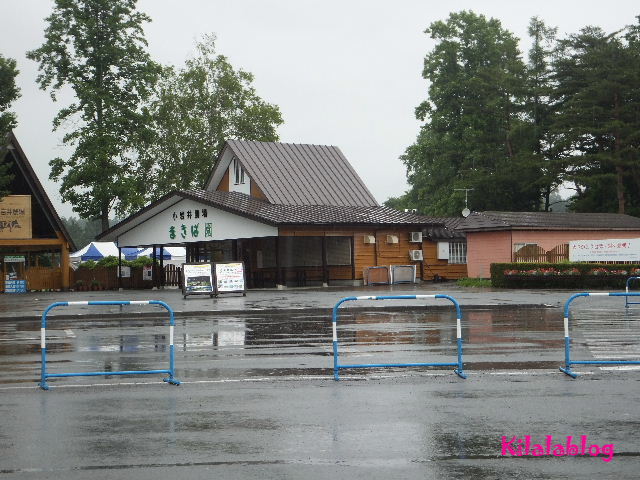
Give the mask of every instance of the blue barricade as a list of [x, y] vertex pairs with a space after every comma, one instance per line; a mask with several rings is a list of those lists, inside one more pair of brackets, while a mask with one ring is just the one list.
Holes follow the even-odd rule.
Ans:
[[[626, 284], [626, 293], [629, 293], [631, 282], [634, 280], [640, 280], [640, 277], [636, 276], [632, 276], [627, 279]], [[632, 305], [640, 304], [640, 302], [630, 302], [627, 295], [626, 297], [625, 295], [625, 307], [629, 307], [627, 306]]]
[[559, 367], [560, 370], [574, 379], [579, 375], [571, 370], [571, 365], [640, 365], [640, 361], [627, 361], [619, 360], [603, 361], [599, 360], [595, 361], [587, 360], [579, 361], [575, 360], [571, 360], [571, 355], [570, 348], [571, 340], [569, 334], [569, 325], [570, 305], [573, 300], [579, 297], [592, 297], [612, 296], [617, 297], [640, 296], [640, 292], [633, 293], [627, 292], [601, 292], [589, 293], [585, 292], [572, 295], [565, 304], [564, 311], [565, 354], [565, 367]]
[[[441, 294], [433, 294], [431, 295], [407, 295], [385, 296], [370, 296], [348, 297], [344, 298], [337, 302], [333, 309], [332, 321], [333, 327], [333, 347], [334, 369], [334, 379], [339, 381], [339, 370], [344, 369], [367, 368], [393, 367], [453, 366], [457, 368], [453, 371], [460, 377], [466, 379], [467, 377], [463, 371], [462, 348], [461, 323], [462, 314], [459, 303], [452, 296]], [[339, 312], [339, 307], [344, 303], [350, 301], [375, 300], [412, 299], [428, 299], [426, 298], [446, 299], [453, 303], [456, 313], [457, 362], [441, 363], [410, 363], [388, 364], [359, 364], [343, 365], [339, 364], [339, 359], [337, 329], [337, 324]]]
[[[47, 379], [55, 377], [90, 376], [125, 375], [142, 374], [166, 374], [170, 375], [162, 380], [170, 384], [179, 385], [180, 383], [174, 376], [175, 353], [174, 350], [174, 313], [170, 306], [161, 301], [155, 300], [148, 300], [144, 301], [89, 301], [67, 302], [57, 302], [50, 305], [46, 308], [42, 316], [41, 331], [41, 379], [39, 386], [44, 390], [49, 390]], [[88, 372], [74, 373], [63, 373], [51, 374], [46, 372], [46, 336], [47, 316], [53, 308], [83, 305], [159, 305], [168, 311], [170, 316], [170, 331], [169, 340], [170, 346], [169, 369], [133, 371]]]

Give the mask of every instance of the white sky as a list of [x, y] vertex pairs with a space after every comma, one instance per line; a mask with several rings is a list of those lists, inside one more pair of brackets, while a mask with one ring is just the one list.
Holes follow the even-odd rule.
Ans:
[[[501, 20], [503, 26], [522, 40], [521, 50], [528, 50], [527, 26], [531, 17], [537, 15], [549, 25], [559, 27], [559, 36], [574, 33], [584, 26], [597, 25], [610, 32], [632, 23], [640, 12], [638, 0], [591, 1], [564, 0], [525, 2], [514, 0], [452, 0], [445, 2], [422, 0], [139, 0], [139, 8], [153, 19], [146, 27], [150, 54], [159, 63], [181, 65], [194, 51], [194, 42], [206, 33], [216, 33], [218, 53], [226, 55], [234, 66], [254, 73], [256, 91], [264, 100], [280, 107], [285, 123], [278, 129], [282, 142], [326, 144], [339, 146], [380, 203], [389, 197], [401, 195], [407, 188], [404, 165], [398, 158], [415, 139], [419, 128], [413, 109], [427, 97], [427, 86], [421, 75], [423, 59], [434, 44], [424, 32], [431, 22], [446, 19], [450, 12], [467, 9]], [[11, 108], [18, 114], [17, 137], [60, 215], [72, 216], [71, 205], [61, 203], [57, 185], [48, 180], [50, 159], [68, 153], [61, 146], [62, 131], [52, 132], [52, 118], [63, 105], [52, 101], [36, 84], [37, 64], [25, 58], [25, 52], [43, 44], [44, 18], [50, 14], [53, 2], [48, 0], [1, 0], [0, 17], [4, 19], [0, 34], [0, 53], [17, 60], [20, 73], [18, 80], [22, 96]]]

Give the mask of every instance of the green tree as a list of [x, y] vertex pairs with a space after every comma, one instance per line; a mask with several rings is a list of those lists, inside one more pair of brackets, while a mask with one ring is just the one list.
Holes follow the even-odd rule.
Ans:
[[256, 93], [252, 85], [253, 75], [242, 70], [235, 70], [225, 56], [216, 54], [215, 37], [210, 35], [197, 43], [197, 55], [187, 60], [184, 68], [165, 67], [152, 106], [154, 138], [142, 153], [146, 163], [144, 167], [151, 187], [147, 197], [153, 200], [174, 189], [202, 188], [226, 139], [277, 141], [278, 137], [276, 129], [283, 121], [278, 107], [262, 100]]
[[[532, 161], [540, 166], [540, 175], [538, 182], [542, 198], [542, 210], [550, 211], [557, 187], [562, 183], [563, 177], [564, 165], [555, 152], [551, 126], [555, 109], [555, 106], [551, 99], [554, 87], [551, 63], [555, 45], [557, 28], [548, 28], [543, 21], [537, 17], [533, 17], [530, 21], [528, 31], [532, 44], [528, 55], [526, 93], [523, 111], [529, 127], [525, 130], [529, 133], [529, 141], [528, 150]], [[527, 154], [526, 150], [523, 155]]]
[[80, 248], [95, 240], [96, 236], [102, 231], [100, 220], [88, 220], [75, 217], [69, 217], [67, 218], [63, 217], [61, 219], [70, 235], [73, 239], [75, 244]]
[[474, 188], [469, 197], [469, 206], [474, 210], [488, 209], [535, 210], [539, 207], [540, 193], [538, 181], [540, 170], [531, 157], [527, 144], [530, 140], [526, 122], [522, 118], [522, 104], [525, 93], [526, 72], [515, 37], [501, 26], [500, 22], [468, 11], [451, 14], [446, 22], [441, 21], [433, 22], [426, 31], [438, 44], [425, 58], [423, 76], [429, 82], [428, 99], [415, 110], [417, 118], [425, 122], [415, 143], [407, 149], [402, 158], [408, 169], [408, 181], [411, 186], [410, 194], [419, 202], [419, 209], [429, 214], [450, 215], [458, 213], [464, 205], [462, 198], [454, 188]]
[[58, 90], [69, 86], [75, 94], [75, 101], [60, 110], [53, 122], [54, 129], [65, 128], [63, 143], [74, 146], [75, 150], [69, 159], [57, 158], [51, 161], [51, 180], [62, 180], [60, 191], [63, 201], [72, 203], [74, 211], [84, 218], [100, 218], [103, 231], [109, 227], [109, 214], [113, 209], [117, 214], [136, 209], [143, 203], [143, 180], [136, 176], [138, 169], [135, 147], [148, 137], [149, 116], [144, 106], [152, 91], [159, 69], [146, 52], [143, 24], [151, 19], [136, 9], [137, 0], [55, 0], [53, 12], [49, 17], [43, 45], [27, 54], [28, 58], [39, 62], [40, 73], [37, 80], [43, 90], [49, 89], [54, 101]]
[[10, 165], [4, 160], [6, 153], [6, 141], [8, 133], [16, 126], [16, 117], [14, 113], [8, 110], [13, 102], [21, 95], [15, 81], [18, 73], [15, 60], [0, 55], [0, 199], [8, 193], [7, 188], [12, 179], [12, 175], [9, 173]]
[[588, 27], [560, 42], [554, 64], [556, 88], [554, 93], [558, 108], [554, 121], [556, 148], [564, 153], [570, 163], [570, 167], [567, 178], [574, 183], [577, 194], [572, 200], [572, 208], [578, 211], [616, 211], [620, 213], [640, 213], [640, 51], [638, 37], [639, 26], [636, 25], [608, 35], [597, 27]]

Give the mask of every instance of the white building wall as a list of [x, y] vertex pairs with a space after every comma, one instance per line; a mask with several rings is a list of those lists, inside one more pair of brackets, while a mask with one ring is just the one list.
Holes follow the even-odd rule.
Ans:
[[120, 247], [159, 244], [177, 244], [204, 241], [274, 236], [278, 236], [278, 228], [252, 220], [191, 200], [183, 199], [168, 209], [140, 224], [118, 237], [117, 242]]

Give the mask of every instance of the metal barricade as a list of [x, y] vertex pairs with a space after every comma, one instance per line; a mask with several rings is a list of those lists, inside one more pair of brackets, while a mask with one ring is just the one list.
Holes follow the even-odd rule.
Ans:
[[[333, 335], [334, 380], [339, 380], [339, 369], [369, 368], [392, 367], [421, 367], [452, 366], [457, 367], [454, 371], [460, 378], [467, 379], [467, 375], [463, 372], [461, 322], [462, 315], [459, 303], [452, 296], [441, 294], [434, 294], [430, 295], [407, 295], [385, 296], [370, 296], [348, 297], [344, 298], [337, 302], [333, 309], [332, 319]], [[337, 324], [339, 308], [343, 303], [350, 301], [375, 300], [412, 299], [428, 299], [426, 298], [445, 299], [451, 301], [456, 309], [457, 362], [433, 363], [408, 363], [386, 364], [357, 364], [343, 365], [339, 364], [339, 359], [337, 329]]]
[[[640, 280], [640, 277], [636, 276], [632, 276], [627, 279], [626, 284], [626, 290], [625, 288], [626, 293], [629, 293], [630, 286], [632, 281], [635, 280]], [[625, 296], [625, 308], [628, 308], [629, 305], [635, 305], [640, 304], [640, 302], [629, 302], [628, 297], [629, 296]]]
[[599, 292], [591, 293], [586, 292], [574, 294], [570, 297], [565, 304], [564, 313], [565, 353], [565, 367], [559, 367], [559, 370], [575, 379], [579, 375], [571, 370], [571, 365], [640, 365], [640, 361], [614, 360], [571, 360], [571, 355], [570, 348], [571, 340], [569, 334], [569, 316], [570, 312], [569, 308], [572, 301], [579, 297], [595, 297], [610, 296], [617, 297], [640, 296], [640, 292], [633, 293], [627, 292]]
[[[161, 301], [155, 300], [147, 300], [145, 301], [88, 301], [66, 302], [57, 302], [50, 305], [46, 308], [42, 316], [41, 331], [41, 379], [39, 386], [44, 390], [49, 390], [47, 379], [57, 377], [86, 376], [132, 375], [137, 374], [168, 374], [169, 376], [162, 381], [179, 386], [180, 382], [174, 376], [175, 369], [174, 334], [174, 313], [170, 306]], [[75, 373], [57, 373], [55, 374], [47, 373], [46, 366], [47, 357], [46, 353], [46, 336], [47, 316], [51, 310], [58, 307], [77, 306], [81, 306], [107, 305], [159, 305], [168, 311], [170, 316], [170, 326], [169, 342], [170, 346], [169, 369], [133, 371], [85, 372]]]

